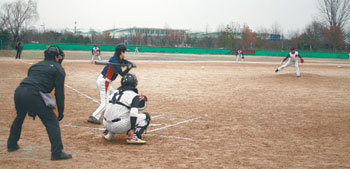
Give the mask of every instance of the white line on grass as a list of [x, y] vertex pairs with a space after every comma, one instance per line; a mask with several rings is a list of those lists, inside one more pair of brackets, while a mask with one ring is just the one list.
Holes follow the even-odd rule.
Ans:
[[202, 117], [196, 117], [198, 118], [194, 118], [182, 121], [171, 125], [168, 125], [163, 127], [157, 128], [146, 132], [149, 133], [160, 130], [175, 126], [177, 126], [177, 125], [193, 121], [198, 119]]

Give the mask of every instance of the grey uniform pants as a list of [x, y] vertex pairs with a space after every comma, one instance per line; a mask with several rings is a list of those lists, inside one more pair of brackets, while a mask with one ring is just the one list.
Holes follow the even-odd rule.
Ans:
[[296, 60], [289, 59], [288, 62], [278, 68], [278, 70], [281, 70], [289, 66], [294, 64], [296, 69], [296, 74], [299, 78], [300, 74], [299, 68], [298, 64], [298, 61]]

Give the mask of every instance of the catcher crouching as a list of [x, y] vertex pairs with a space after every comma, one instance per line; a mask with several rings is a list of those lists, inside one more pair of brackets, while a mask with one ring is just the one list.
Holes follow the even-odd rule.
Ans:
[[106, 129], [104, 133], [104, 137], [107, 141], [111, 141], [116, 138], [116, 134], [122, 134], [126, 133], [128, 135], [127, 140], [127, 144], [145, 144], [146, 140], [142, 140], [142, 135], [149, 125], [151, 120], [151, 118], [149, 114], [145, 112], [143, 113], [139, 113], [139, 110], [143, 110], [146, 106], [147, 97], [143, 95], [139, 95], [136, 87], [138, 83], [137, 77], [133, 74], [128, 74], [122, 77], [121, 83], [121, 87], [112, 94], [108, 104], [107, 104], [105, 113], [103, 121], [103, 124]]

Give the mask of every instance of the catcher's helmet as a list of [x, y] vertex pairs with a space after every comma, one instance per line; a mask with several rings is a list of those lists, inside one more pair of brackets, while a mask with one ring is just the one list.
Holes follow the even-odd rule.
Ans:
[[64, 53], [59, 47], [55, 46], [50, 46], [49, 48], [44, 51], [45, 60], [55, 60], [55, 57], [58, 57], [59, 61], [57, 62], [62, 63], [63, 60], [65, 55]]
[[130, 73], [127, 74], [122, 77], [121, 83], [122, 87], [136, 87], [138, 83], [138, 81], [135, 75]]

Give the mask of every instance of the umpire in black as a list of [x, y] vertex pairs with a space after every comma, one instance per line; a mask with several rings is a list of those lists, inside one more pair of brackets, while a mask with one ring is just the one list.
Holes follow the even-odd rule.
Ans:
[[[35, 119], [36, 114], [39, 117], [46, 128], [51, 144], [51, 160], [63, 160], [72, 158], [72, 155], [63, 152], [63, 146], [61, 138], [61, 133], [59, 125], [59, 121], [63, 119], [64, 105], [64, 88], [65, 72], [61, 64], [64, 58], [64, 54], [62, 50], [55, 46], [50, 46], [44, 53], [46, 58], [42, 61], [30, 67], [28, 71], [28, 75], [20, 84], [15, 91], [14, 98], [17, 115], [11, 127], [7, 144], [8, 148], [8, 153], [20, 149], [17, 143], [20, 138], [21, 131], [23, 122], [27, 113]], [[53, 113], [54, 101], [50, 93], [55, 87], [55, 94], [57, 106], [59, 114], [58, 117]], [[48, 99], [52, 104], [48, 104]]]

